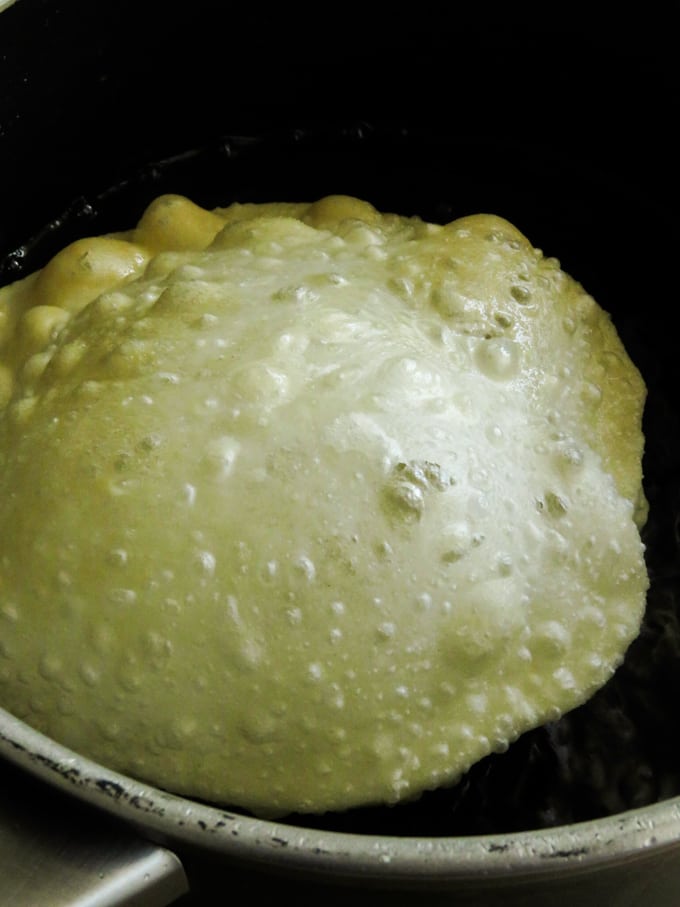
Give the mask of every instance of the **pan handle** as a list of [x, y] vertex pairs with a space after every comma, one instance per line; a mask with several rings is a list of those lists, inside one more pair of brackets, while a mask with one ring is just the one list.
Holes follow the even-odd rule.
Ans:
[[47, 788], [42, 782], [29, 777], [12, 765], [0, 758], [0, 907], [105, 907], [167, 907], [188, 891], [189, 887], [182, 864], [174, 853], [140, 837], [94, 809], [80, 804]]

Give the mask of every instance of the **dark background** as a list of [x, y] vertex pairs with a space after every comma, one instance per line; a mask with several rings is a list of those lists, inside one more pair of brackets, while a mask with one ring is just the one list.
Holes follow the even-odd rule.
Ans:
[[[374, 9], [369, 4], [265, 5], [192, 0], [177, 4], [132, 0], [104, 3], [75, 0], [20, 0], [0, 18], [0, 253], [13, 249], [78, 197], [95, 195], [150, 162], [164, 159], [233, 134], [259, 134], [274, 129], [378, 122], [427, 131], [452, 141], [445, 157], [451, 172], [457, 170], [456, 145], [477, 141], [484, 147], [484, 178], [553, 199], [557, 206], [565, 196], [565, 186], [550, 184], [550, 164], [525, 173], [529, 159], [556, 156], [670, 206], [676, 199], [677, 55], [671, 14], [659, 17], [636, 6], [597, 17], [592, 8], [567, 5], [415, 4]], [[464, 158], [456, 192], [475, 181], [481, 187], [480, 167], [466, 180], [464, 165], [475, 167], [476, 153]], [[278, 188], [292, 197], [309, 188], [304, 178]], [[274, 157], [267, 162], [267, 178], [275, 185], [279, 163]], [[342, 178], [325, 168], [323, 181], [330, 191]], [[376, 176], [387, 182], [390, 159], [384, 158]], [[601, 230], [621, 232], [627, 225], [618, 220]], [[522, 216], [517, 204], [508, 212]]]

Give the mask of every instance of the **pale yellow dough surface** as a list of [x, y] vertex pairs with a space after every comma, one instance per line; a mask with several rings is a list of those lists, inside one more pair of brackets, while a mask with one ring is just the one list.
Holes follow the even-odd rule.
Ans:
[[441, 226], [378, 211], [356, 198], [331, 197], [309, 204], [235, 205], [209, 213], [178, 196], [159, 198], [130, 233], [78, 241], [38, 273], [0, 292], [0, 704], [61, 742], [109, 766], [178, 792], [271, 815], [401, 800], [455, 780], [485, 754], [503, 749], [519, 734], [580, 704], [609, 678], [639, 630], [648, 582], [639, 527], [645, 515], [641, 486], [643, 383], [605, 313], [582, 288], [504, 219], [478, 214]]

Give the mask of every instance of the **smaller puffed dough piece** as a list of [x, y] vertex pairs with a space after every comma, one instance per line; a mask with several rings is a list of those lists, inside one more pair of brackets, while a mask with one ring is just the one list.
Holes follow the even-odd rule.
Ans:
[[640, 531], [646, 512], [642, 483], [644, 385], [607, 315], [582, 287], [503, 218], [473, 215], [442, 226], [378, 211], [365, 200], [335, 195], [310, 203], [238, 204], [208, 212], [182, 196], [162, 196], [126, 234], [80, 240], [59, 253], [42, 271], [0, 291], [0, 703], [36, 728], [103, 764], [169, 790], [269, 816], [400, 801], [457, 781], [478, 759], [506, 748], [519, 735], [580, 705], [609, 679], [639, 631], [648, 583]]

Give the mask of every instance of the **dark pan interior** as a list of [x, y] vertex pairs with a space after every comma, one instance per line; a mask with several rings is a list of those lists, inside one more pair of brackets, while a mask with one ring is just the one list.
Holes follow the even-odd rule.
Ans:
[[519, 22], [508, 16], [425, 15], [400, 22], [398, 15], [378, 34], [351, 10], [302, 38], [294, 12], [235, 13], [218, 28], [213, 6], [203, 0], [178, 8], [120, 2], [113, 11], [90, 3], [20, 1], [0, 18], [0, 66], [4, 67], [0, 105], [0, 284], [41, 266], [59, 248], [75, 237], [129, 227], [159, 192], [181, 192], [208, 207], [239, 201], [302, 200], [338, 192], [361, 196], [381, 208], [440, 222], [483, 210], [505, 216], [584, 285], [611, 315], [647, 383], [645, 481], [652, 512], [645, 534], [652, 585], [644, 628], [616, 677], [587, 704], [556, 723], [524, 735], [506, 754], [481, 761], [455, 789], [428, 794], [415, 804], [319, 817], [293, 817], [297, 824], [364, 833], [463, 835], [539, 828], [603, 816], [680, 794], [680, 746], [675, 731], [680, 680], [678, 509], [680, 501], [680, 442], [677, 345], [670, 321], [677, 295], [675, 271], [677, 248], [673, 68], [664, 23], [621, 20], [605, 28], [573, 11], [569, 20]]

